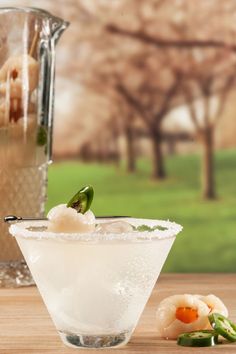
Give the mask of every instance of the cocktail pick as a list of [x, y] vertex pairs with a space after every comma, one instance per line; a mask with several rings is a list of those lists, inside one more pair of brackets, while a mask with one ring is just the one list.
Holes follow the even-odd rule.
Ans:
[[8, 223], [12, 223], [22, 221], [42, 221], [40, 220], [45, 221], [49, 219], [45, 218], [24, 218], [20, 216], [10, 215], [4, 217], [4, 222]]
[[[93, 200], [94, 192], [93, 188], [91, 185], [87, 185], [78, 191], [68, 203], [67, 202], [67, 207], [70, 207], [75, 209], [78, 213], [82, 213], [83, 214], [90, 209], [91, 204]], [[49, 219], [45, 218], [42, 218], [24, 217], [12, 215], [9, 215], [4, 217], [4, 222], [8, 223], [12, 223], [24, 221], [46, 221]], [[96, 219], [109, 218], [107, 219], [118, 218], [125, 218], [129, 216], [112, 216], [108, 215], [110, 216], [97, 216]]]
[[[49, 219], [45, 218], [41, 218], [25, 217], [17, 216], [13, 215], [9, 215], [4, 217], [4, 222], [9, 223], [21, 222], [26, 221], [46, 221]], [[114, 216], [108, 215], [110, 216], [96, 216], [96, 219], [105, 219], [105, 218], [107, 219], [126, 218], [130, 216], [120, 216], [116, 215]]]

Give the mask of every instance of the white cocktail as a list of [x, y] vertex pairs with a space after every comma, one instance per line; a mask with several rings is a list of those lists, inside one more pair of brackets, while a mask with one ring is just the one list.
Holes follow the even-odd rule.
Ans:
[[[128, 232], [111, 232], [113, 226], [109, 227], [107, 233], [107, 227], [103, 228], [108, 222], [115, 225], [117, 220], [105, 219], [96, 220], [97, 225], [95, 231], [91, 233], [63, 233], [47, 232], [47, 221], [22, 222], [10, 226], [10, 233], [15, 236], [55, 325], [64, 343], [76, 347], [101, 348], [123, 345], [128, 342], [149, 297], [177, 234], [181, 231], [182, 226], [166, 221], [126, 218], [121, 220], [133, 226]], [[138, 231], [137, 226], [146, 225], [154, 229], [150, 231]]]

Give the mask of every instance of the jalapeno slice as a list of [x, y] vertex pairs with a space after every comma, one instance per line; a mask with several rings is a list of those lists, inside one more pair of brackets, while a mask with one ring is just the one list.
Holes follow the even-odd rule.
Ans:
[[91, 205], [93, 199], [94, 193], [93, 187], [89, 185], [84, 187], [78, 192], [74, 195], [72, 199], [67, 203], [67, 207], [70, 207], [76, 209], [78, 213], [82, 213], [83, 214], [87, 211], [88, 211]]
[[37, 145], [42, 146], [46, 145], [47, 141], [47, 131], [45, 127], [43, 126], [39, 126], [37, 134]]
[[222, 336], [228, 340], [232, 342], [236, 342], [236, 324], [231, 321], [224, 316], [220, 314], [216, 313], [213, 313], [208, 316], [210, 323], [213, 328], [218, 334]]
[[179, 335], [177, 340], [177, 344], [182, 346], [195, 347], [207, 347], [216, 345], [218, 342], [218, 333], [213, 330], [202, 330], [200, 331], [196, 331], [185, 333]]

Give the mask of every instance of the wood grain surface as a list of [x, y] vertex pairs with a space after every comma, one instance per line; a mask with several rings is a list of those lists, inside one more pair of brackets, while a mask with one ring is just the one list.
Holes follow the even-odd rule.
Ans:
[[[188, 354], [221, 353], [225, 354], [232, 353], [236, 354], [236, 344], [225, 344], [210, 348], [186, 348], [177, 346], [175, 341], [168, 341], [157, 338], [155, 330], [155, 310], [160, 300], [167, 296], [180, 293], [190, 293], [207, 294], [212, 293], [222, 298], [229, 310], [231, 319], [236, 321], [236, 274], [167, 274], [161, 276], [156, 286], [134, 333], [129, 344], [122, 348], [113, 350], [102, 350], [103, 354], [110, 352], [126, 354], [133, 353], [140, 353], [175, 354], [179, 353]], [[30, 288], [12, 289], [0, 289], [0, 354], [72, 354], [78, 352], [88, 354], [93, 354], [98, 351], [90, 350], [81, 350], [71, 349], [64, 346], [59, 337], [36, 288], [31, 286]]]

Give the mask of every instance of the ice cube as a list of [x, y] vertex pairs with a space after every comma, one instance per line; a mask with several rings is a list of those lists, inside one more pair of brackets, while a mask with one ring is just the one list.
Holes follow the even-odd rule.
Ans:
[[108, 222], [99, 224], [97, 231], [101, 233], [118, 233], [116, 234], [123, 233], [128, 233], [133, 231], [133, 229], [132, 225], [125, 221], [114, 221], [112, 222]]

